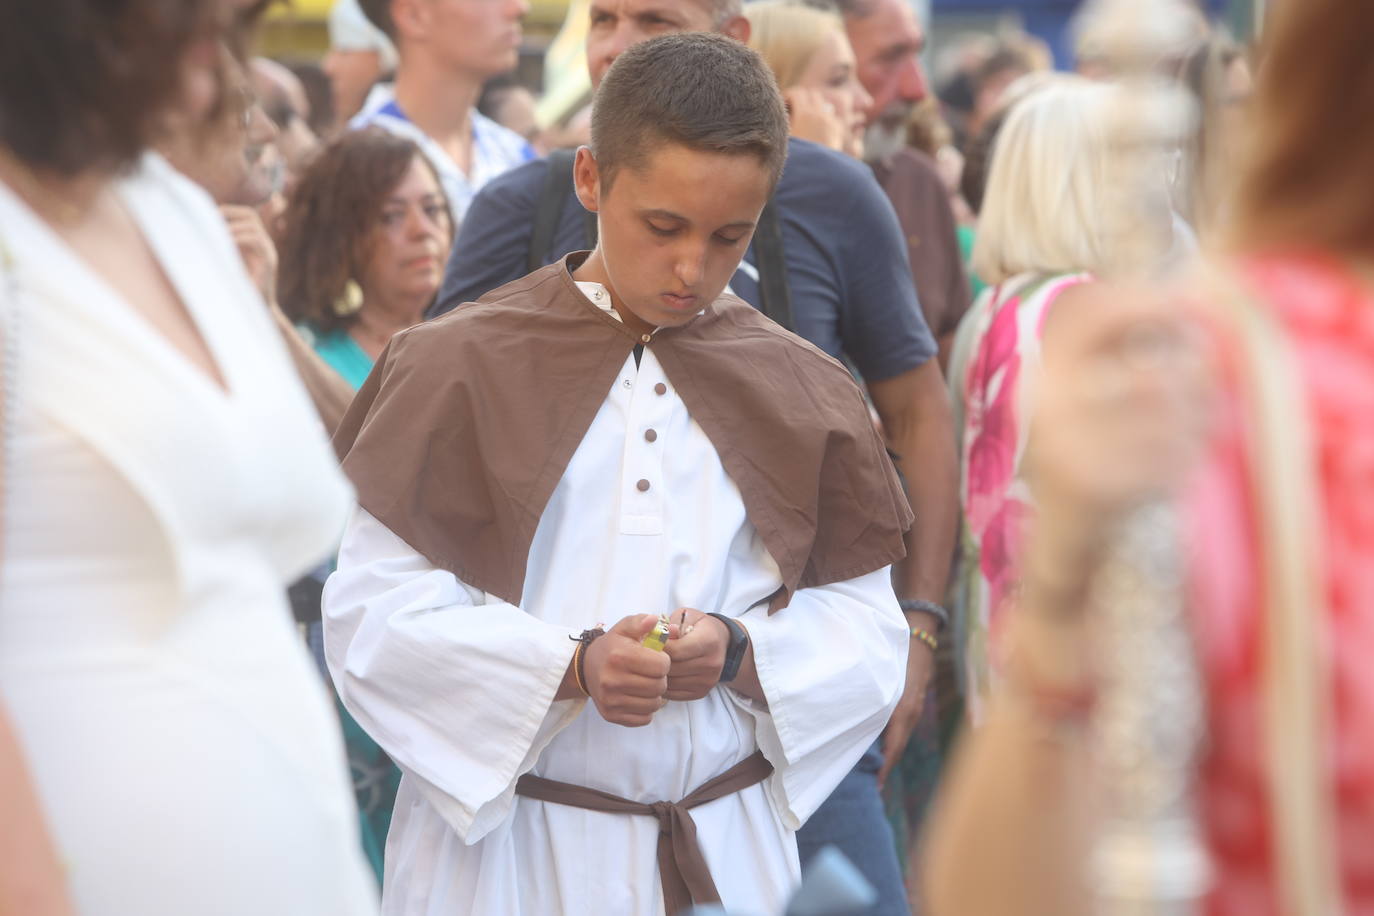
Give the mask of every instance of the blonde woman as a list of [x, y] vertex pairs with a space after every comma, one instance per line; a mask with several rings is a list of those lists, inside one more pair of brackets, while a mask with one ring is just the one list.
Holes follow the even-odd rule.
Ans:
[[[1098, 547], [1125, 510], [1158, 492], [1175, 493], [1187, 525], [1188, 607], [1205, 692], [1208, 742], [1196, 772], [1200, 815], [1215, 877], [1202, 909], [1211, 916], [1323, 916], [1374, 911], [1374, 769], [1374, 683], [1367, 674], [1374, 647], [1374, 423], [1374, 148], [1374, 120], [1349, 117], [1353, 100], [1374, 98], [1374, 6], [1364, 0], [1309, 0], [1274, 5], [1253, 101], [1253, 145], [1246, 155], [1228, 234], [1234, 253], [1206, 283], [1191, 283], [1185, 298], [1201, 311], [1214, 384], [1198, 387], [1179, 358], [1136, 360], [1141, 330], [1168, 326], [1161, 314], [1098, 303], [1051, 329], [1033, 447], [1039, 516], [1025, 562], [1020, 602], [1004, 641], [1009, 675], [946, 785], [926, 864], [934, 914], [1076, 914], [1089, 912], [1091, 748], [1083, 728], [1099, 687], [1091, 619], [1084, 596], [1098, 564]], [[1196, 404], [1213, 402], [1201, 462], [1187, 462]]]
[[[1087, 294], [1084, 288], [1110, 265], [1113, 229], [1106, 178], [1112, 150], [1109, 117], [1118, 89], [1068, 76], [1034, 92], [1013, 108], [998, 138], [973, 255], [973, 268], [991, 286], [962, 323], [948, 374], [960, 424], [962, 526], [960, 604], [964, 610], [966, 658], [971, 710], [977, 719], [993, 673], [988, 642], [1017, 583], [1017, 555], [1034, 500], [1022, 467], [1031, 408], [1031, 380], [1039, 368], [1042, 330], [1057, 303]], [[1169, 226], [1162, 188], [1158, 218], [1161, 246]]]
[[750, 23], [750, 46], [760, 54], [773, 72], [788, 105], [793, 136], [816, 142], [859, 158], [863, 158], [864, 112], [873, 101], [858, 80], [855, 57], [839, 13], [785, 0], [763, 0], [746, 5], [743, 12]]

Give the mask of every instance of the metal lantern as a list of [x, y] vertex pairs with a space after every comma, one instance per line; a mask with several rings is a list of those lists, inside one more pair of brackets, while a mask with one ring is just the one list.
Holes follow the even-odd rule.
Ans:
[[[1173, 506], [1162, 502], [1141, 507], [1124, 519], [1092, 584], [1090, 611], [1101, 624], [1101, 686], [1090, 729], [1098, 815], [1089, 874], [1096, 912], [1109, 916], [1179, 916], [1197, 912], [1209, 882], [1209, 869], [1194, 798], [1196, 766], [1204, 735], [1203, 691], [1186, 609], [1178, 516]], [[1119, 221], [1113, 232], [1115, 280], [1147, 281], [1159, 267], [1152, 260], [1159, 248], [1148, 221], [1139, 219], [1142, 206], [1158, 206], [1164, 173], [1196, 116], [1189, 98], [1169, 75], [1195, 36], [1196, 13], [1178, 0], [1102, 0], [1089, 9], [1108, 64], [1127, 97], [1115, 110], [1112, 190], [1120, 196], [1111, 210]]]

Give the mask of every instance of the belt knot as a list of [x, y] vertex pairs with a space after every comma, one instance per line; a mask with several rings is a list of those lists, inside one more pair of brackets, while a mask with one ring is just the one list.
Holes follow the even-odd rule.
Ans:
[[659, 823], [661, 833], [668, 833], [672, 831], [674, 816], [678, 807], [675, 803], [664, 801], [659, 801], [648, 806]]
[[660, 827], [657, 844], [658, 862], [666, 914], [678, 914], [694, 904], [720, 903], [720, 898], [699, 845], [690, 809], [760, 783], [772, 772], [772, 767], [761, 752], [757, 752], [696, 789], [679, 802], [660, 801], [649, 804], [639, 803], [601, 791], [554, 781], [528, 774], [520, 776], [515, 791], [523, 797], [595, 811], [655, 817]]

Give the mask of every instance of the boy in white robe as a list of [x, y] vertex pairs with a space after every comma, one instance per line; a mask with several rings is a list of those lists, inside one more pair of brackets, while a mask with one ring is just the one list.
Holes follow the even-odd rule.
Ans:
[[[600, 218], [600, 243], [393, 340], [346, 417], [336, 442], [361, 500], [325, 594], [326, 652], [343, 702], [405, 772], [387, 847], [384, 911], [395, 914], [658, 914], [717, 900], [736, 913], [778, 913], [797, 879], [795, 832], [879, 733], [902, 691], [909, 634], [890, 585], [888, 566], [900, 556], [911, 513], [855, 383], [840, 365], [724, 291], [784, 164], [788, 119], [770, 73], [753, 52], [719, 35], [679, 34], [648, 41], [621, 54], [599, 88], [591, 149], [580, 149], [574, 174], [580, 200]], [[673, 622], [665, 650], [642, 645], [661, 615]]]

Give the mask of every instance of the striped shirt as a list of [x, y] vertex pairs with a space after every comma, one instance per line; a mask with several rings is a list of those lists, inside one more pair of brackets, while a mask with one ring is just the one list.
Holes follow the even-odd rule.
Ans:
[[438, 175], [451, 204], [455, 233], [476, 193], [491, 179], [513, 167], [536, 158], [537, 154], [526, 139], [474, 110], [470, 114], [473, 136], [472, 157], [469, 171], [465, 173], [441, 146], [414, 124], [398, 106], [392, 85], [380, 85], [373, 89], [362, 109], [349, 123], [353, 129], [374, 125], [417, 142]]

